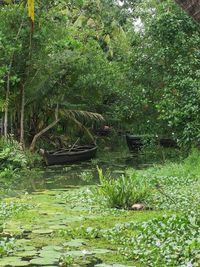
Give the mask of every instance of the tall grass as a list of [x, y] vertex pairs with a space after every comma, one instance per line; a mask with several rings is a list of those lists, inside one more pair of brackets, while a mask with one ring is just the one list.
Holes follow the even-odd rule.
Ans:
[[144, 179], [142, 179], [135, 173], [137, 172], [132, 172], [131, 175], [126, 176], [122, 175], [116, 179], [113, 178], [109, 175], [104, 176], [102, 169], [97, 168], [99, 176], [100, 184], [98, 188], [96, 189], [95, 194], [99, 201], [108, 207], [115, 208], [119, 208], [130, 209], [133, 204], [140, 203], [144, 203], [149, 196], [151, 192], [151, 188], [147, 184]]

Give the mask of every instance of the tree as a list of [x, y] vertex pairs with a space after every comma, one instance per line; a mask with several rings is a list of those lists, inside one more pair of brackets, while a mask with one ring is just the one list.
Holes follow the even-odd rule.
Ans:
[[200, 23], [200, 4], [198, 0], [188, 1], [190, 0], [184, 1], [186, 0], [176, 0], [177, 3], [192, 17], [199, 23]]

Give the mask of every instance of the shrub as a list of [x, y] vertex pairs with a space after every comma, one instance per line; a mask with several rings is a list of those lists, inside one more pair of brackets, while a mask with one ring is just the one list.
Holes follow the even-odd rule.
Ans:
[[147, 184], [145, 180], [141, 178], [134, 171], [129, 175], [125, 176], [123, 175], [116, 179], [111, 178], [109, 174], [106, 178], [103, 174], [102, 170], [98, 168], [98, 172], [100, 181], [100, 186], [94, 191], [99, 201], [109, 207], [114, 208], [120, 208], [129, 209], [133, 204], [138, 203], [145, 203], [151, 193], [151, 188]]
[[0, 154], [0, 169], [4, 169], [6, 168], [13, 169], [13, 170], [22, 168], [26, 166], [27, 164], [26, 156], [25, 155], [20, 146], [18, 142], [11, 138], [5, 139], [6, 138], [1, 138], [0, 143], [0, 147], [1, 151]]

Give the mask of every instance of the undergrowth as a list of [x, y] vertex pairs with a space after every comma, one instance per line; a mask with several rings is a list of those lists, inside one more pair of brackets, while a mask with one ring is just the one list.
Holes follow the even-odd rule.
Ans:
[[25, 170], [28, 168], [30, 169], [37, 165], [38, 165], [40, 158], [37, 154], [33, 154], [26, 150], [23, 150], [20, 144], [15, 140], [11, 137], [6, 138], [2, 137], [1, 139], [0, 137], [0, 179], [14, 179], [19, 177], [19, 173], [21, 170]]

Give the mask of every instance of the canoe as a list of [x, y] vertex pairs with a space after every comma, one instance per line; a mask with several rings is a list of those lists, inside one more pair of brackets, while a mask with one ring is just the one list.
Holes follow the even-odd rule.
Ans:
[[165, 148], [177, 148], [178, 146], [176, 141], [171, 138], [159, 137], [161, 138], [156, 138], [150, 135], [136, 135], [126, 134], [126, 139], [128, 147], [131, 152], [139, 152], [145, 144], [151, 143], [150, 142], [150, 140], [153, 140], [152, 138], [154, 138], [155, 145], [159, 145]]
[[93, 145], [86, 145], [84, 146], [77, 146], [73, 148], [56, 150], [52, 151], [46, 151], [42, 149], [41, 148], [40, 153], [43, 157], [45, 161], [46, 165], [61, 165], [69, 163], [79, 162], [88, 160], [92, 158], [96, 155], [97, 150], [97, 146]]
[[174, 148], [178, 147], [177, 142], [174, 140], [170, 138], [160, 138], [159, 141], [160, 146], [167, 148]]

